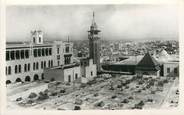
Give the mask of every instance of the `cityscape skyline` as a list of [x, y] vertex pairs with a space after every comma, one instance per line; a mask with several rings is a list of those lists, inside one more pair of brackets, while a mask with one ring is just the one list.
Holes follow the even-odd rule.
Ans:
[[[157, 5], [81, 5], [75, 6], [75, 8], [71, 5], [65, 6], [20, 6], [19, 7], [13, 6], [7, 6], [7, 41], [20, 41], [30, 41], [30, 31], [35, 29], [39, 29], [44, 32], [44, 36], [46, 40], [67, 40], [67, 37], [70, 36], [71, 40], [87, 40], [87, 31], [89, 30], [89, 26], [92, 22], [92, 12], [94, 11], [96, 15], [95, 19], [99, 29], [103, 30], [100, 36], [103, 36], [101, 40], [108, 40], [113, 38], [115, 40], [140, 40], [144, 39], [149, 40], [155, 39], [162, 40], [171, 40], [169, 39], [178, 40], [177, 8], [175, 6]], [[16, 29], [17, 26], [20, 29]]]

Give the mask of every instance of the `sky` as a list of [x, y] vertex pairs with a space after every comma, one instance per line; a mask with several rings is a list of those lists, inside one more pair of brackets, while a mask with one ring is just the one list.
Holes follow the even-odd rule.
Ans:
[[92, 22], [92, 16], [93, 10], [95, 13], [95, 20], [101, 32], [99, 35], [103, 40], [111, 40], [109, 39], [118, 40], [125, 40], [129, 39], [136, 40], [143, 40], [141, 39], [151, 40], [155, 39], [162, 40], [178, 39], [178, 21], [177, 6], [169, 5], [135, 5], [131, 4], [127, 5], [122, 5], [58, 5], [60, 6], [53, 5], [47, 6], [49, 5], [39, 6], [40, 5], [32, 6], [8, 6], [6, 10], [6, 29], [7, 41], [31, 41], [31, 30], [42, 30], [44, 34], [44, 39], [49, 40], [67, 40], [67, 35], [72, 40], [87, 40], [88, 34], [87, 32]]

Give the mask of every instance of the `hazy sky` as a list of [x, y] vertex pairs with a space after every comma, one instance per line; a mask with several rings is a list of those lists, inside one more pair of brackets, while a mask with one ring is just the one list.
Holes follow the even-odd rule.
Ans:
[[41, 29], [44, 33], [44, 37], [48, 40], [52, 40], [56, 39], [61, 40], [66, 40], [69, 34], [71, 40], [87, 39], [87, 29], [88, 31], [92, 20], [92, 12], [95, 11], [95, 19], [98, 26], [101, 31], [100, 35], [102, 39], [139, 39], [178, 39], [178, 20], [177, 7], [173, 6], [159, 5], [62, 5], [59, 6], [8, 6], [6, 12], [7, 10], [7, 17], [6, 21], [7, 25], [7, 41], [31, 41], [30, 34], [30, 30]]

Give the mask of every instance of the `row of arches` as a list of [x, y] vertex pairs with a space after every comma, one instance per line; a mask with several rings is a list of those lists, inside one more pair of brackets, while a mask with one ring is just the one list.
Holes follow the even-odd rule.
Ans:
[[[18, 78], [14, 81], [17, 82], [30, 82], [31, 81], [31, 77], [30, 76], [26, 76], [24, 80], [20, 79], [22, 78]], [[35, 74], [33, 78], [33, 81], [43, 80], [44, 78], [44, 74], [42, 72], [40, 80], [38, 74]], [[9, 84], [13, 82], [10, 80], [6, 80], [6, 84]]]

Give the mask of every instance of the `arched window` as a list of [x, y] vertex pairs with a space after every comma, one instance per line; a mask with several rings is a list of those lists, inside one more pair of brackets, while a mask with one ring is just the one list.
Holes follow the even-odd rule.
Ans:
[[36, 65], [36, 69], [39, 69], [39, 63], [37, 61]]
[[33, 66], [33, 70], [35, 70], [35, 66], [36, 66], [34, 61]]
[[15, 66], [15, 73], [19, 72], [18, 71], [18, 68], [16, 64]]
[[30, 71], [30, 62], [28, 65], [28, 71]]
[[29, 50], [25, 50], [25, 57], [28, 58], [29, 58]]
[[21, 73], [21, 65], [19, 65], [19, 73]]
[[46, 51], [46, 56], [48, 56], [48, 48], [46, 48], [45, 53]]
[[51, 60], [51, 67], [53, 67], [53, 60]]
[[48, 67], [50, 67], [50, 59], [48, 62]]
[[41, 41], [41, 37], [39, 37], [39, 44]]
[[24, 70], [26, 73], [27, 69], [27, 64], [24, 64]]
[[10, 56], [13, 61], [15, 58], [15, 51], [11, 51]]
[[34, 57], [37, 57], [38, 55], [38, 50], [36, 49], [33, 50]]
[[49, 48], [49, 55], [52, 55], [52, 48]]
[[42, 49], [42, 56], [45, 56], [45, 49]]
[[20, 59], [20, 51], [18, 50], [16, 50], [16, 59]]
[[41, 49], [38, 49], [38, 55], [40, 58], [41, 54]]
[[6, 52], [6, 59], [7, 61], [10, 60], [10, 56], [9, 53], [11, 52], [7, 51]]
[[10, 76], [11, 72], [11, 66], [9, 66], [8, 69], [8, 73]]
[[46, 61], [44, 61], [44, 68], [46, 68]]
[[25, 54], [24, 50], [21, 50], [21, 59], [24, 59], [25, 55]]
[[43, 69], [43, 61], [41, 61], [41, 69]]
[[36, 41], [34, 36], [33, 39], [33, 43], [37, 42]]

